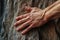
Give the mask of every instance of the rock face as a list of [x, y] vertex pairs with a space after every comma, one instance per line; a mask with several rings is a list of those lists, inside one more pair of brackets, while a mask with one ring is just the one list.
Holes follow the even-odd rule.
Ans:
[[4, 0], [4, 5], [3, 3], [4, 6], [2, 12], [3, 10], [2, 14], [3, 12], [3, 16], [2, 25], [4, 25], [0, 27], [2, 27], [1, 30], [3, 29], [2, 33], [3, 32], [1, 35], [1, 37], [2, 39], [0, 40], [59, 40], [60, 34], [60, 21], [58, 21], [57, 24], [54, 20], [50, 21], [44, 25], [40, 28], [36, 28], [31, 30], [30, 32], [25, 35], [21, 35], [21, 33], [16, 31], [13, 26], [13, 25], [15, 21], [15, 17], [22, 14], [27, 13], [24, 11], [24, 7], [27, 6], [37, 7], [43, 9], [55, 2], [57, 0]]

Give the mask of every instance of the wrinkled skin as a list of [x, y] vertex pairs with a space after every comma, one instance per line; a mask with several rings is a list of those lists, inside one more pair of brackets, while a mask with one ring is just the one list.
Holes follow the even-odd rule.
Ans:
[[[50, 7], [51, 8], [47, 13], [45, 9], [43, 10], [38, 9], [40, 8], [31, 8], [31, 10], [29, 9], [27, 10], [29, 13], [22, 15], [21, 15], [15, 19], [18, 21], [13, 25], [18, 26], [16, 29], [18, 31], [23, 29], [22, 34], [25, 34], [26, 33], [33, 28], [39, 27], [40, 26], [46, 23], [48, 20], [60, 18], [60, 4], [58, 4], [52, 8]], [[49, 9], [48, 7], [47, 9]], [[58, 14], [58, 15], [57, 16], [57, 14]]]
[[[46, 19], [44, 19], [44, 11], [38, 8], [34, 8], [36, 7], [32, 8], [26, 8], [26, 12], [27, 11], [30, 13], [23, 14], [25, 15], [21, 15], [17, 17], [16, 18], [17, 22], [14, 24], [17, 31], [21, 31], [22, 34], [26, 34], [27, 32], [33, 28], [35, 28], [41, 26], [41, 25], [46, 23]], [[31, 9], [32, 9], [32, 10], [31, 11]], [[30, 11], [31, 12], [29, 12], [29, 11]]]

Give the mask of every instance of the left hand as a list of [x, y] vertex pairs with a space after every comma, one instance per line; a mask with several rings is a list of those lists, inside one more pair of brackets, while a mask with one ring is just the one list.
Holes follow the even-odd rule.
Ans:
[[[17, 22], [14, 24], [16, 28], [17, 32], [18, 31], [24, 30], [20, 33], [25, 34], [33, 28], [39, 27], [47, 22], [46, 19], [44, 19], [43, 15], [44, 17], [44, 11], [38, 8], [32, 8], [31, 12], [27, 13], [28, 14], [21, 15], [17, 17], [16, 18]], [[30, 10], [29, 8], [28, 12]], [[19, 27], [16, 27], [17, 26]]]

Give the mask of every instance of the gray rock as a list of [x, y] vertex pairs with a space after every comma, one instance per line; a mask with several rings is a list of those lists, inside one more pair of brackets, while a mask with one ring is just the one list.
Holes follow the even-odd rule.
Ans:
[[[18, 32], [14, 29], [13, 25], [15, 21], [16, 16], [21, 15], [21, 14], [25, 14], [26, 12], [24, 11], [24, 8], [25, 6], [32, 6], [32, 7], [37, 7], [43, 9], [55, 2], [56, 0], [4, 0], [4, 7], [3, 7], [4, 9], [3, 9], [3, 20], [2, 20], [2, 24], [3, 26], [1, 26], [2, 28], [1, 28], [2, 32], [1, 33], [3, 32], [3, 34], [1, 34], [0, 40], [3, 40], [4, 39], [4, 40], [59, 40], [59, 38], [60, 36], [59, 35], [60, 35], [60, 31], [59, 30], [60, 30], [60, 26], [59, 26], [60, 25], [60, 21], [59, 22], [58, 25], [57, 24], [55, 25], [55, 23], [54, 20], [51, 21], [47, 23], [40, 28], [36, 28], [31, 30], [29, 33], [26, 34], [26, 35], [23, 35], [20, 32]], [[58, 28], [56, 29], [56, 27]], [[59, 29], [57, 30], [57, 29]], [[57, 25], [57, 26], [56, 26]], [[58, 26], [58, 27], [57, 26]], [[2, 37], [3, 36], [3, 37]], [[2, 39], [1, 39], [2, 38]]]

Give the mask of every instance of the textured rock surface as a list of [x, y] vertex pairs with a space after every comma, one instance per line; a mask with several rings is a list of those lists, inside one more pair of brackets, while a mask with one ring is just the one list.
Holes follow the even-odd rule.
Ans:
[[59, 40], [60, 34], [60, 30], [59, 32], [60, 28], [60, 22], [59, 22], [56, 24], [53, 19], [52, 21], [51, 21], [47, 23], [40, 28], [32, 29], [29, 33], [25, 35], [21, 35], [21, 33], [16, 31], [13, 26], [13, 25], [15, 21], [15, 17], [17, 16], [25, 13], [25, 11], [23, 10], [25, 6], [29, 6], [36, 7], [43, 9], [55, 2], [57, 0], [4, 0], [4, 8], [3, 6], [4, 9], [3, 14], [4, 12], [3, 19], [3, 26], [4, 32], [2, 33], [4, 33], [3, 37], [4, 35], [4, 40]]

